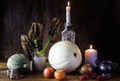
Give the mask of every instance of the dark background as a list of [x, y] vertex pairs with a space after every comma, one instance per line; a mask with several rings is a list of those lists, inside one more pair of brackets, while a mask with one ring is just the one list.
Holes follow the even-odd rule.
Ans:
[[[90, 44], [93, 44], [93, 48], [94, 48], [99, 51], [98, 52], [98, 58], [104, 60], [110, 60], [119, 64], [120, 60], [120, 11], [120, 1], [118, 0], [70, 0], [71, 4], [71, 17], [74, 30], [76, 33], [76, 43], [80, 48], [84, 59], [84, 53], [85, 49], [88, 49]], [[20, 35], [24, 34], [28, 34], [27, 33], [33, 21], [34, 22], [39, 22], [43, 24], [46, 30], [50, 22], [53, 17], [57, 17], [60, 18], [63, 23], [65, 23], [65, 9], [67, 1], [68, 0], [0, 0], [0, 60], [7, 60], [9, 56], [15, 53], [23, 53], [23, 51], [21, 47], [20, 36]], [[57, 41], [61, 40], [60, 36], [59, 36]], [[63, 30], [62, 28], [61, 31]]]

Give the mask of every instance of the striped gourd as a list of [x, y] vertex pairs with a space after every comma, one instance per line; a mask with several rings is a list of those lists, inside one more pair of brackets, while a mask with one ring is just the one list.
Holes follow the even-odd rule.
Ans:
[[7, 63], [7, 67], [10, 69], [14, 69], [27, 68], [29, 67], [29, 61], [27, 57], [23, 54], [14, 54], [8, 58]]

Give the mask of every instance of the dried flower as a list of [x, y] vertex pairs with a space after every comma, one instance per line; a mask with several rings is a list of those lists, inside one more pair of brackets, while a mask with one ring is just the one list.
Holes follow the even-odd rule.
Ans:
[[53, 41], [56, 37], [58, 33], [59, 32], [62, 25], [62, 24], [58, 18], [53, 18], [49, 27], [50, 28], [48, 32], [48, 36], [45, 43], [43, 45], [44, 38], [43, 40], [44, 36], [44, 32], [43, 25], [42, 24], [33, 22], [31, 27], [29, 31], [28, 32], [28, 36], [26, 35], [21, 35], [21, 42], [23, 50], [25, 53], [26, 54], [28, 55], [31, 60], [31, 57], [35, 56], [33, 55], [35, 54], [39, 55], [44, 54], [44, 53], [46, 50], [46, 49], [51, 41], [52, 39]]

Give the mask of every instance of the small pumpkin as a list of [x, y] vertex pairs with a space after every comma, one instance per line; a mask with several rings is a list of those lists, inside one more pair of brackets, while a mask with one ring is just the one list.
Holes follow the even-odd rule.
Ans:
[[7, 63], [7, 67], [10, 69], [15, 69], [28, 68], [29, 66], [29, 61], [27, 57], [23, 54], [14, 54], [8, 58]]
[[55, 69], [61, 69], [68, 73], [71, 72], [75, 71], [81, 63], [82, 59], [81, 52], [78, 46], [75, 44], [69, 41], [60, 41], [56, 43], [50, 48], [48, 58], [48, 60], [51, 66]]

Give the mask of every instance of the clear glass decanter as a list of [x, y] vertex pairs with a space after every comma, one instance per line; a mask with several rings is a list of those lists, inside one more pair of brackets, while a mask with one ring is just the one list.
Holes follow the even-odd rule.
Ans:
[[71, 42], [75, 43], [75, 33], [72, 29], [72, 24], [65, 24], [65, 27], [61, 34], [62, 34], [62, 41], [67, 40], [67, 41], [71, 41]]

